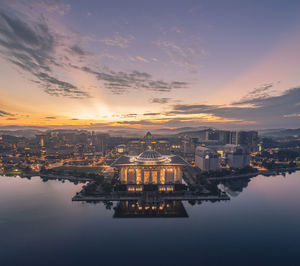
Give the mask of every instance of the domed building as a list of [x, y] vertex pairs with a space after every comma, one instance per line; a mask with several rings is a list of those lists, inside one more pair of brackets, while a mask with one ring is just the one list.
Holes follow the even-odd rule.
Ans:
[[162, 155], [158, 152], [153, 150], [147, 150], [136, 156], [122, 156], [115, 161], [111, 166], [119, 169], [120, 175], [120, 183], [127, 186], [127, 191], [141, 191], [146, 190], [147, 186], [155, 190], [164, 191], [174, 191], [176, 184], [182, 184], [182, 167], [190, 165], [179, 156], [175, 155]]

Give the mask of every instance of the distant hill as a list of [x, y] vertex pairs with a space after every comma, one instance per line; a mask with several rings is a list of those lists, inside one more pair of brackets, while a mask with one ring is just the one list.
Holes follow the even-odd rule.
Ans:
[[0, 135], [6, 135], [18, 137], [32, 138], [33, 137], [38, 133], [42, 131], [38, 130], [29, 129], [27, 130], [0, 130]]
[[182, 134], [190, 132], [204, 131], [202, 130], [208, 129], [208, 127], [200, 126], [202, 127], [185, 127], [169, 129], [167, 128], [158, 129], [154, 129], [153, 132], [163, 134]]
[[298, 129], [273, 129], [261, 131], [260, 134], [262, 136], [282, 137], [300, 137], [300, 128], [296, 128]]

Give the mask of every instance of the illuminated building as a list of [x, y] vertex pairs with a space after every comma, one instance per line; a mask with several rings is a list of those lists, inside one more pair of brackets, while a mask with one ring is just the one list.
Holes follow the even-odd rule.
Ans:
[[250, 155], [242, 149], [238, 149], [234, 152], [228, 153], [226, 154], [227, 160], [229, 167], [236, 168], [243, 168], [250, 165]]
[[126, 152], [126, 145], [122, 144], [121, 144], [117, 146], [116, 149], [117, 153], [121, 153], [119, 154], [124, 153]]
[[47, 133], [38, 133], [36, 136], [39, 142], [41, 148], [44, 148], [45, 147], [45, 143], [47, 139], [48, 141], [48, 137], [49, 137]]
[[247, 149], [248, 152], [255, 152], [257, 151], [258, 133], [257, 131], [235, 131], [231, 132], [231, 142], [229, 143], [242, 146]]
[[157, 139], [153, 137], [153, 136], [150, 132], [146, 132], [148, 133], [141, 139], [133, 139], [128, 142], [127, 145], [128, 154], [133, 155], [137, 155], [144, 151], [149, 149], [154, 150], [162, 154], [170, 154], [171, 146], [170, 141], [167, 139]]
[[199, 146], [196, 148], [195, 157], [195, 165], [203, 171], [214, 171], [218, 170], [220, 166], [219, 163], [219, 155], [216, 151], [205, 147]]
[[152, 150], [148, 150], [137, 156], [122, 156], [114, 162], [111, 166], [119, 169], [121, 185], [126, 185], [127, 191], [136, 192], [147, 190], [147, 186], [160, 191], [170, 192], [175, 190], [175, 184], [182, 184], [182, 167], [190, 165], [179, 156], [175, 155], [164, 155]]
[[186, 137], [185, 138], [181, 140], [181, 152], [185, 160], [186, 160], [191, 163], [195, 158], [195, 151], [197, 144], [198, 138], [194, 138]]

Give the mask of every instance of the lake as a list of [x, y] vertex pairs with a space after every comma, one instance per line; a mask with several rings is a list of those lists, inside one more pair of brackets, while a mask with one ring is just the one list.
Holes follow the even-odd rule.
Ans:
[[182, 203], [189, 217], [181, 218], [114, 218], [114, 209], [107, 209], [103, 203], [84, 203], [70, 201], [76, 192], [81, 190], [82, 184], [76, 185], [68, 181], [64, 182], [53, 180], [45, 182], [37, 176], [30, 179], [15, 177], [0, 177], [0, 265], [102, 265], [260, 265], [300, 265], [300, 172], [290, 174], [268, 177], [260, 176], [247, 180], [235, 180], [219, 185], [223, 190], [227, 191], [231, 199], [227, 201], [215, 202], [204, 202], [192, 205], [187, 202]]

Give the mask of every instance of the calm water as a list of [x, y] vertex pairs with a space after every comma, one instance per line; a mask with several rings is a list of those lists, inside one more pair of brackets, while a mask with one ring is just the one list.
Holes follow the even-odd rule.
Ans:
[[0, 177], [0, 265], [142, 265], [300, 265], [300, 172], [285, 176], [265, 177], [261, 176], [251, 179], [249, 183], [242, 181], [228, 183], [223, 186], [232, 195], [230, 201], [213, 203], [207, 202], [193, 206], [183, 203], [190, 218], [113, 219], [114, 210], [107, 210], [102, 203], [96, 204], [72, 202], [71, 197], [82, 187], [68, 182], [50, 181], [44, 182], [36, 176], [30, 180], [10, 177]]

